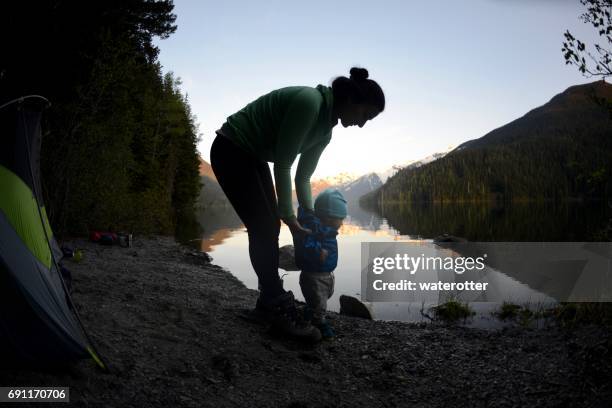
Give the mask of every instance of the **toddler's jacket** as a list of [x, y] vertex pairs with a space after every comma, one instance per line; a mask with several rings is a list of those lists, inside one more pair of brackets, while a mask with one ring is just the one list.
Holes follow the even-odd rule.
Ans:
[[[333, 272], [337, 265], [338, 255], [338, 249], [336, 237], [338, 233], [337, 229], [323, 225], [320, 220], [313, 211], [298, 207], [298, 221], [303, 227], [311, 230], [313, 234], [304, 235], [300, 237], [294, 237], [295, 258], [296, 264], [303, 272]], [[320, 258], [322, 248], [328, 252], [328, 256], [322, 264]]]

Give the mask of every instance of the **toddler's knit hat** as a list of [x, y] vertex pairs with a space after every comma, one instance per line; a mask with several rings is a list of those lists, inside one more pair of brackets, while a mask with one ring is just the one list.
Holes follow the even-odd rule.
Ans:
[[342, 219], [346, 218], [347, 214], [347, 202], [338, 189], [330, 189], [323, 190], [317, 197], [314, 204], [315, 213], [320, 217], [326, 217]]

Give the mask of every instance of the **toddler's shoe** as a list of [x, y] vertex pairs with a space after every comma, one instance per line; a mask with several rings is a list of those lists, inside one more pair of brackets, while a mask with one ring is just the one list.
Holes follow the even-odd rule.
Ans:
[[321, 323], [316, 325], [316, 326], [319, 330], [321, 334], [322, 339], [326, 340], [330, 340], [334, 338], [336, 336], [335, 332], [328, 322], [325, 321]]

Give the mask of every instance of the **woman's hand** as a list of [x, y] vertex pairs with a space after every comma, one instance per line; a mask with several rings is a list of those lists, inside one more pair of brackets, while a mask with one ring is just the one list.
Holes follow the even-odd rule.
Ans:
[[321, 250], [320, 256], [320, 260], [321, 264], [325, 263], [326, 260], [329, 255], [329, 251], [323, 248]]
[[313, 232], [309, 229], [305, 228], [298, 222], [296, 217], [294, 216], [289, 218], [283, 219], [283, 221], [289, 228], [293, 236], [297, 234], [297, 236], [310, 234]]

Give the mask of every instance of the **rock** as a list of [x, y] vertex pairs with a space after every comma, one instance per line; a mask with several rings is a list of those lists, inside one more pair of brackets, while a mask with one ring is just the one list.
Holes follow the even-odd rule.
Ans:
[[287, 271], [299, 271], [299, 270], [295, 263], [295, 254], [293, 245], [285, 245], [279, 249], [279, 267]]
[[361, 301], [354, 297], [345, 295], [341, 295], [339, 301], [340, 299], [340, 314], [372, 320], [373, 320], [373, 315], [370, 309]]
[[189, 256], [190, 255], [197, 258], [201, 260], [205, 263], [210, 263], [212, 260], [212, 258], [208, 253], [200, 251], [193, 251], [189, 252]]

